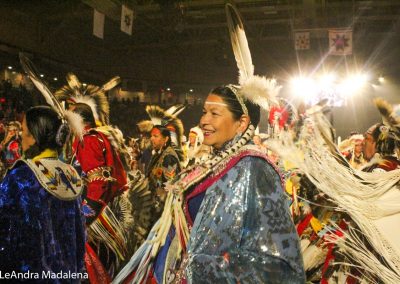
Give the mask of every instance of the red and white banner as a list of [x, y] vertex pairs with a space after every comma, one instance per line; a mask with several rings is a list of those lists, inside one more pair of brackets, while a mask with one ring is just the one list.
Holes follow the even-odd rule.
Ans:
[[95, 9], [94, 8], [93, 26], [93, 35], [94, 35], [99, 38], [104, 39], [104, 28], [105, 16], [104, 14], [99, 12]]
[[310, 32], [296, 32], [295, 35], [295, 50], [306, 50], [310, 49]]
[[344, 30], [329, 30], [329, 54], [334, 55], [351, 55], [352, 53], [352, 31], [351, 29], [348, 29]]

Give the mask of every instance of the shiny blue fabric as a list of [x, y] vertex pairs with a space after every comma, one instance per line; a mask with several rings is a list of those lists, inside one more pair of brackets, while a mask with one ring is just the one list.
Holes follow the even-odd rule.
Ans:
[[168, 234], [167, 235], [165, 242], [163, 246], [158, 253], [154, 261], [153, 268], [153, 273], [157, 281], [157, 283], [162, 283], [162, 281], [164, 274], [165, 263], [169, 248], [173, 239], [175, 236], [175, 229], [172, 225], [171, 228]]
[[[70, 201], [60, 200], [47, 192], [40, 184], [30, 168], [24, 162], [18, 162], [6, 175], [0, 186], [0, 269], [4, 276], [4, 272], [27, 272], [38, 273], [42, 278], [42, 271], [71, 273], [82, 272], [84, 264], [83, 260], [85, 249], [85, 234], [84, 219], [81, 209], [81, 198]], [[37, 283], [80, 283], [79, 279], [39, 279]], [[14, 278], [13, 283], [18, 282]]]
[[208, 188], [194, 222], [190, 236], [188, 252], [188, 264], [186, 268], [186, 276], [189, 283], [305, 283], [305, 278], [302, 259], [297, 234], [291, 218], [279, 175], [275, 170], [266, 160], [256, 157], [249, 156], [243, 158], [222, 177]]

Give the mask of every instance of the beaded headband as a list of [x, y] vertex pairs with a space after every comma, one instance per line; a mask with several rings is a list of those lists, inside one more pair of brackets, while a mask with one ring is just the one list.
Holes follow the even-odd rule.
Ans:
[[230, 84], [226, 86], [228, 88], [233, 92], [237, 100], [241, 106], [242, 110], [245, 115], [248, 115], [248, 110], [244, 102], [243, 98], [240, 93], [237, 86], [235, 86], [231, 84]]

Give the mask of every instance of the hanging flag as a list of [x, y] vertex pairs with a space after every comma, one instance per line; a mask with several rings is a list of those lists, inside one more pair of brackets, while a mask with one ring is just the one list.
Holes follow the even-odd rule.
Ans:
[[122, 31], [130, 35], [132, 35], [132, 30], [134, 17], [133, 10], [129, 9], [127, 6], [123, 5], [122, 4], [121, 19], [121, 31]]
[[104, 26], [105, 16], [104, 14], [99, 12], [95, 9], [94, 8], [93, 26], [93, 35], [99, 38], [104, 39]]
[[295, 50], [306, 50], [310, 49], [310, 32], [296, 32], [295, 35]]
[[351, 29], [348, 29], [344, 30], [329, 30], [329, 53], [332, 55], [351, 55], [352, 53], [352, 31]]

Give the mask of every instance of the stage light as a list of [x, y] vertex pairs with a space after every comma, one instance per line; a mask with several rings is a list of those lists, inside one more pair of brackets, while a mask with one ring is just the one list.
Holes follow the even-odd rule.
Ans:
[[340, 84], [339, 85], [339, 91], [343, 94], [347, 96], [352, 95], [357, 92], [361, 90], [366, 84], [368, 81], [368, 75], [359, 73], [360, 74], [355, 74], [348, 77]]
[[188, 91], [192, 93], [193, 91], [193, 89], [191, 89]]
[[292, 93], [296, 96], [302, 97], [305, 101], [308, 101], [315, 96], [317, 92], [317, 88], [315, 82], [311, 78], [303, 77], [296, 77], [291, 80]]
[[54, 81], [58, 81], [58, 78], [56, 77], [53, 78]]
[[86, 83], [82, 83], [82, 86], [85, 87], [88, 85]]
[[332, 86], [334, 83], [336, 79], [336, 75], [332, 73], [328, 73], [330, 74], [326, 74], [320, 77], [319, 82], [319, 83], [322, 89], [323, 88], [327, 86]]
[[43, 78], [44, 76], [44, 74], [40, 74], [40, 77]]
[[14, 68], [12, 66], [8, 66], [8, 69], [11, 70]]
[[172, 90], [168, 87], [168, 88], [165, 89], [168, 91]]
[[384, 83], [385, 82], [385, 78], [382, 76], [381, 75], [378, 79], [379, 83]]

